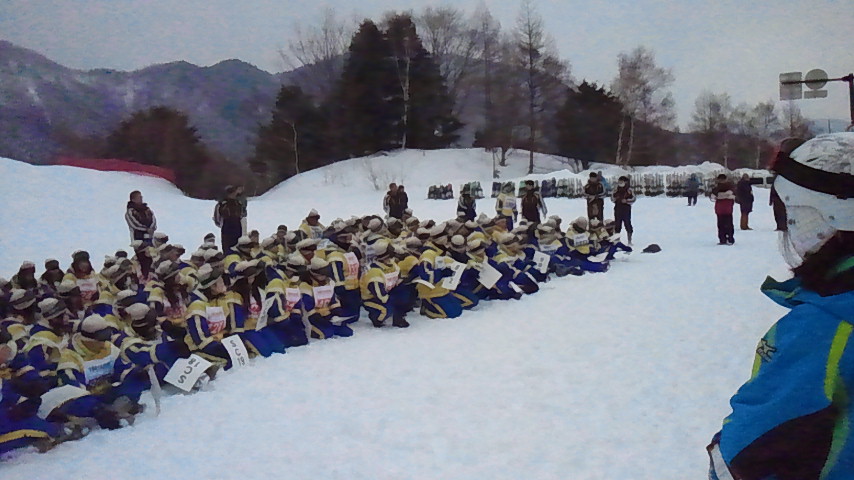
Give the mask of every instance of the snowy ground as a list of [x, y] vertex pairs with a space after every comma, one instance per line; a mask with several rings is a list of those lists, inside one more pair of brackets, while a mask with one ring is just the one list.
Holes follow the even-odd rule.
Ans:
[[[267, 478], [284, 475], [295, 479], [543, 479], [704, 478], [707, 464], [704, 448], [728, 411], [727, 399], [748, 376], [756, 341], [783, 312], [757, 291], [766, 274], [785, 276], [765, 190], [758, 190], [752, 232], [736, 232], [736, 246], [717, 246], [712, 203], [704, 199], [691, 209], [681, 199], [641, 198], [634, 207], [636, 246], [659, 243], [664, 251], [656, 255], [633, 254], [604, 274], [558, 279], [544, 285], [541, 292], [517, 302], [488, 303], [456, 320], [430, 320], [415, 316], [407, 330], [375, 330], [363, 321], [353, 338], [318, 342], [219, 376], [207, 393], [166, 398], [159, 419], [149, 410], [130, 428], [114, 432], [98, 432], [42, 455], [28, 454], [0, 466], [0, 478], [18, 479], [109, 476], [113, 478]], [[128, 238], [122, 218], [127, 191], [140, 188], [157, 215], [161, 229], [191, 250], [211, 227], [212, 203], [185, 199], [164, 181], [60, 167], [34, 167], [0, 159], [0, 275], [11, 275], [24, 258], [39, 262], [51, 255], [66, 265], [73, 249], [87, 247], [96, 257], [125, 246]], [[318, 207], [325, 219], [378, 210], [382, 194], [366, 187], [363, 172], [354, 166], [350, 173], [311, 172], [250, 203], [250, 227], [270, 234], [279, 222], [294, 226], [310, 207]], [[430, 185], [445, 160], [430, 158], [409, 170], [410, 203], [419, 217], [448, 218], [454, 213], [454, 201], [426, 201], [419, 184]], [[547, 200], [550, 211], [570, 220], [585, 211], [581, 200]], [[473, 179], [463, 163], [446, 183]], [[479, 210], [491, 212], [491, 198], [478, 203]]]

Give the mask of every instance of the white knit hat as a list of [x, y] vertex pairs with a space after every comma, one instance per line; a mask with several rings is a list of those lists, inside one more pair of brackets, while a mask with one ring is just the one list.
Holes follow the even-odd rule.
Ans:
[[86, 333], [95, 333], [102, 330], [110, 327], [110, 326], [103, 317], [97, 314], [92, 314], [82, 320], [79, 326], [80, 331]]
[[143, 303], [134, 303], [126, 308], [125, 310], [128, 314], [132, 320], [139, 320], [143, 318], [148, 314], [150, 310], [149, 306]]

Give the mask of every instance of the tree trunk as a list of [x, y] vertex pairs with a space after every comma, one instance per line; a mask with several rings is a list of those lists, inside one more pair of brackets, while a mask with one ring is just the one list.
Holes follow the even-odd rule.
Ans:
[[621, 120], [618, 138], [618, 142], [615, 163], [618, 166], [622, 164], [622, 151], [623, 135], [625, 124], [625, 116]]
[[295, 162], [296, 175], [300, 173], [299, 162], [298, 141], [297, 130], [295, 124], [290, 124], [293, 130], [294, 136], [293, 142], [294, 146]]
[[630, 126], [629, 141], [625, 164], [627, 167], [631, 162], [632, 155], [634, 136], [634, 120], [633, 115], [629, 117], [630, 122]]
[[405, 150], [407, 146], [408, 118], [410, 91], [410, 69], [411, 61], [408, 56], [406, 60], [405, 76], [403, 82], [403, 95], [404, 103], [403, 120], [403, 132], [401, 144], [401, 149]]
[[529, 103], [529, 163], [528, 174], [533, 174], [534, 162], [535, 127], [536, 129], [534, 114], [534, 95], [533, 88], [532, 86]]
[[724, 148], [723, 154], [724, 168], [729, 171], [728, 162], [728, 157], [729, 137], [728, 132], [725, 131], [724, 133], [723, 150]]

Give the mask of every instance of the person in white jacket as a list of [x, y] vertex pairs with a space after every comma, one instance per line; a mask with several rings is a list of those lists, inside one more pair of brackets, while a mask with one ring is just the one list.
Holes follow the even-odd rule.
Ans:
[[138, 191], [132, 191], [130, 195], [125, 217], [127, 223], [130, 231], [131, 241], [140, 240], [151, 245], [153, 235], [157, 226], [156, 218], [152, 210], [143, 201], [142, 193]]

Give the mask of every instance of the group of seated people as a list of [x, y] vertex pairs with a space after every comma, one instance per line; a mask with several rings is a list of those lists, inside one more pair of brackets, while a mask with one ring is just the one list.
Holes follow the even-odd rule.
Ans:
[[587, 272], [604, 272], [618, 250], [630, 252], [606, 223], [579, 217], [564, 231], [556, 215], [537, 225], [522, 222], [510, 231], [507, 217], [422, 221], [407, 213], [403, 219], [370, 216], [333, 221], [329, 227], [322, 226], [314, 209], [296, 231], [281, 225], [273, 236], [261, 239], [256, 231], [242, 237], [231, 251], [219, 251], [213, 233], [185, 260], [185, 249], [161, 233], [154, 234], [151, 242], [133, 241], [130, 252], [121, 250], [105, 258], [101, 271], [95, 271], [88, 252], [76, 251], [66, 272], [55, 259], [45, 261], [45, 271], [37, 276], [34, 262], [25, 261], [11, 280], [0, 279], [0, 456], [25, 446], [44, 450], [98, 428], [115, 429], [130, 424], [143, 408], [139, 398], [145, 391], [161, 385], [175, 362], [194, 354], [212, 363], [196, 386], [212, 380], [218, 370], [232, 368], [232, 359], [222, 339], [239, 337], [250, 357], [266, 357], [307, 343], [311, 340], [350, 336], [364, 309], [373, 327], [408, 327], [407, 317], [415, 311], [428, 318], [455, 318], [483, 301], [519, 299], [534, 292], [551, 276], [581, 275]]

